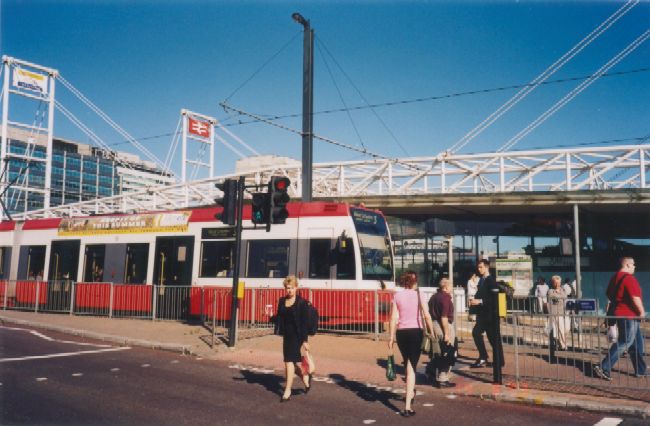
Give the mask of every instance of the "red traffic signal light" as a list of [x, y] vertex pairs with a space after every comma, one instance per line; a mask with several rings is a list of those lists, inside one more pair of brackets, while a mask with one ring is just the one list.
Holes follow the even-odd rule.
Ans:
[[290, 182], [289, 178], [281, 176], [272, 176], [268, 186], [269, 190], [270, 212], [270, 221], [274, 224], [284, 224], [289, 215], [286, 206], [290, 199], [288, 192]]

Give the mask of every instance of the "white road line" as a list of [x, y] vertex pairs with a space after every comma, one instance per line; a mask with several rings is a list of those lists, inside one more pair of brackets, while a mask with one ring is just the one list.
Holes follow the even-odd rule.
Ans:
[[142, 368], [146, 368], [150, 367], [150, 364], [142, 364], [141, 366]]
[[75, 377], [79, 377], [83, 376], [83, 373], [73, 373], [72, 376]]
[[595, 426], [617, 426], [624, 420], [621, 418], [604, 417], [604, 418], [594, 425]]
[[41, 338], [45, 340], [68, 344], [73, 344], [83, 346], [90, 346], [97, 347], [110, 348], [112, 345], [102, 344], [98, 344], [82, 342], [55, 339], [37, 331], [23, 328], [13, 327], [0, 326], [0, 328], [16, 331], [22, 331], [27, 332], [37, 337]]
[[118, 368], [111, 368], [110, 371], [113, 372], [117, 372], [121, 370]]
[[23, 361], [28, 360], [40, 359], [44, 359], [75, 356], [89, 354], [118, 351], [127, 350], [132, 348], [129, 347], [119, 347], [115, 348], [111, 348], [103, 349], [88, 351], [83, 351], [62, 353], [58, 353], [45, 355], [31, 356], [12, 358], [4, 358], [0, 359], [0, 363], [7, 362]]
[[364, 422], [362, 423], [367, 424], [372, 424], [376, 422], [376, 420], [372, 419], [367, 419], [362, 421]]
[[425, 404], [421, 404], [425, 407], [431, 407], [435, 405], [432, 403], [423, 403]]
[[179, 363], [179, 361], [177, 360], [172, 360], [171, 363], [174, 364]]
[[43, 377], [38, 377], [40, 378], [36, 378], [35, 380], [40, 382], [45, 381], [47, 381], [47, 378]]

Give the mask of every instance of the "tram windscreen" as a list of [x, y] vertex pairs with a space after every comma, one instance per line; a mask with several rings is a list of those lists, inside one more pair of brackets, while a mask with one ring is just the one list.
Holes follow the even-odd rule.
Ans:
[[389, 280], [393, 280], [393, 262], [390, 244], [390, 240], [386, 222], [384, 217], [377, 213], [361, 209], [351, 208], [350, 212], [357, 232], [361, 256], [363, 279]]

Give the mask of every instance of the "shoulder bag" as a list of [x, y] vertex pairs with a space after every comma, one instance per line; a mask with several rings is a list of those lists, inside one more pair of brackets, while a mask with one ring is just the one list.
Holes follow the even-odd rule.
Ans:
[[418, 326], [422, 321], [423, 337], [421, 345], [421, 349], [422, 353], [432, 356], [433, 345], [438, 342], [434, 342], [434, 336], [429, 332], [421, 301], [419, 289], [415, 291], [417, 291], [418, 301], [418, 309], [419, 313], [418, 318]]

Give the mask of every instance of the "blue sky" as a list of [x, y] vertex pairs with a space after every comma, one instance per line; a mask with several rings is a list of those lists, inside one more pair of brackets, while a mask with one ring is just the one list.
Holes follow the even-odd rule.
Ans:
[[[302, 102], [302, 29], [290, 17], [297, 10], [310, 20], [316, 34], [315, 59], [315, 111], [417, 99], [528, 83], [619, 8], [624, 2], [574, 2], [300, 1], [82, 1], [2, 0], [1, 54], [52, 67], [163, 160], [173, 137], [166, 135], [175, 131], [181, 107], [216, 117], [259, 152], [300, 158], [300, 136], [262, 124], [238, 124], [238, 118], [224, 112], [218, 104], [230, 96], [229, 103], [246, 111], [270, 116], [300, 113]], [[318, 134], [391, 157], [432, 156], [448, 148], [515, 93], [514, 89], [448, 98], [315, 116], [314, 131]], [[577, 145], [650, 135], [650, 71], [601, 78], [517, 145], [515, 149]], [[647, 29], [650, 22], [650, 2], [642, 2], [555, 74], [550, 80], [590, 75]], [[460, 151], [465, 153], [494, 151], [581, 82], [575, 81], [542, 86]], [[59, 85], [56, 98], [116, 149], [132, 151], [120, 135], [109, 129]], [[645, 42], [610, 71], [617, 72], [650, 68], [650, 41]], [[315, 162], [362, 159], [358, 153], [315, 142]], [[83, 141], [89, 140], [59, 113], [55, 115], [55, 135]], [[216, 157], [218, 174], [232, 172], [237, 156], [219, 144]], [[279, 123], [300, 130], [301, 118], [279, 119]], [[35, 107], [25, 108], [25, 120], [32, 122]]]

